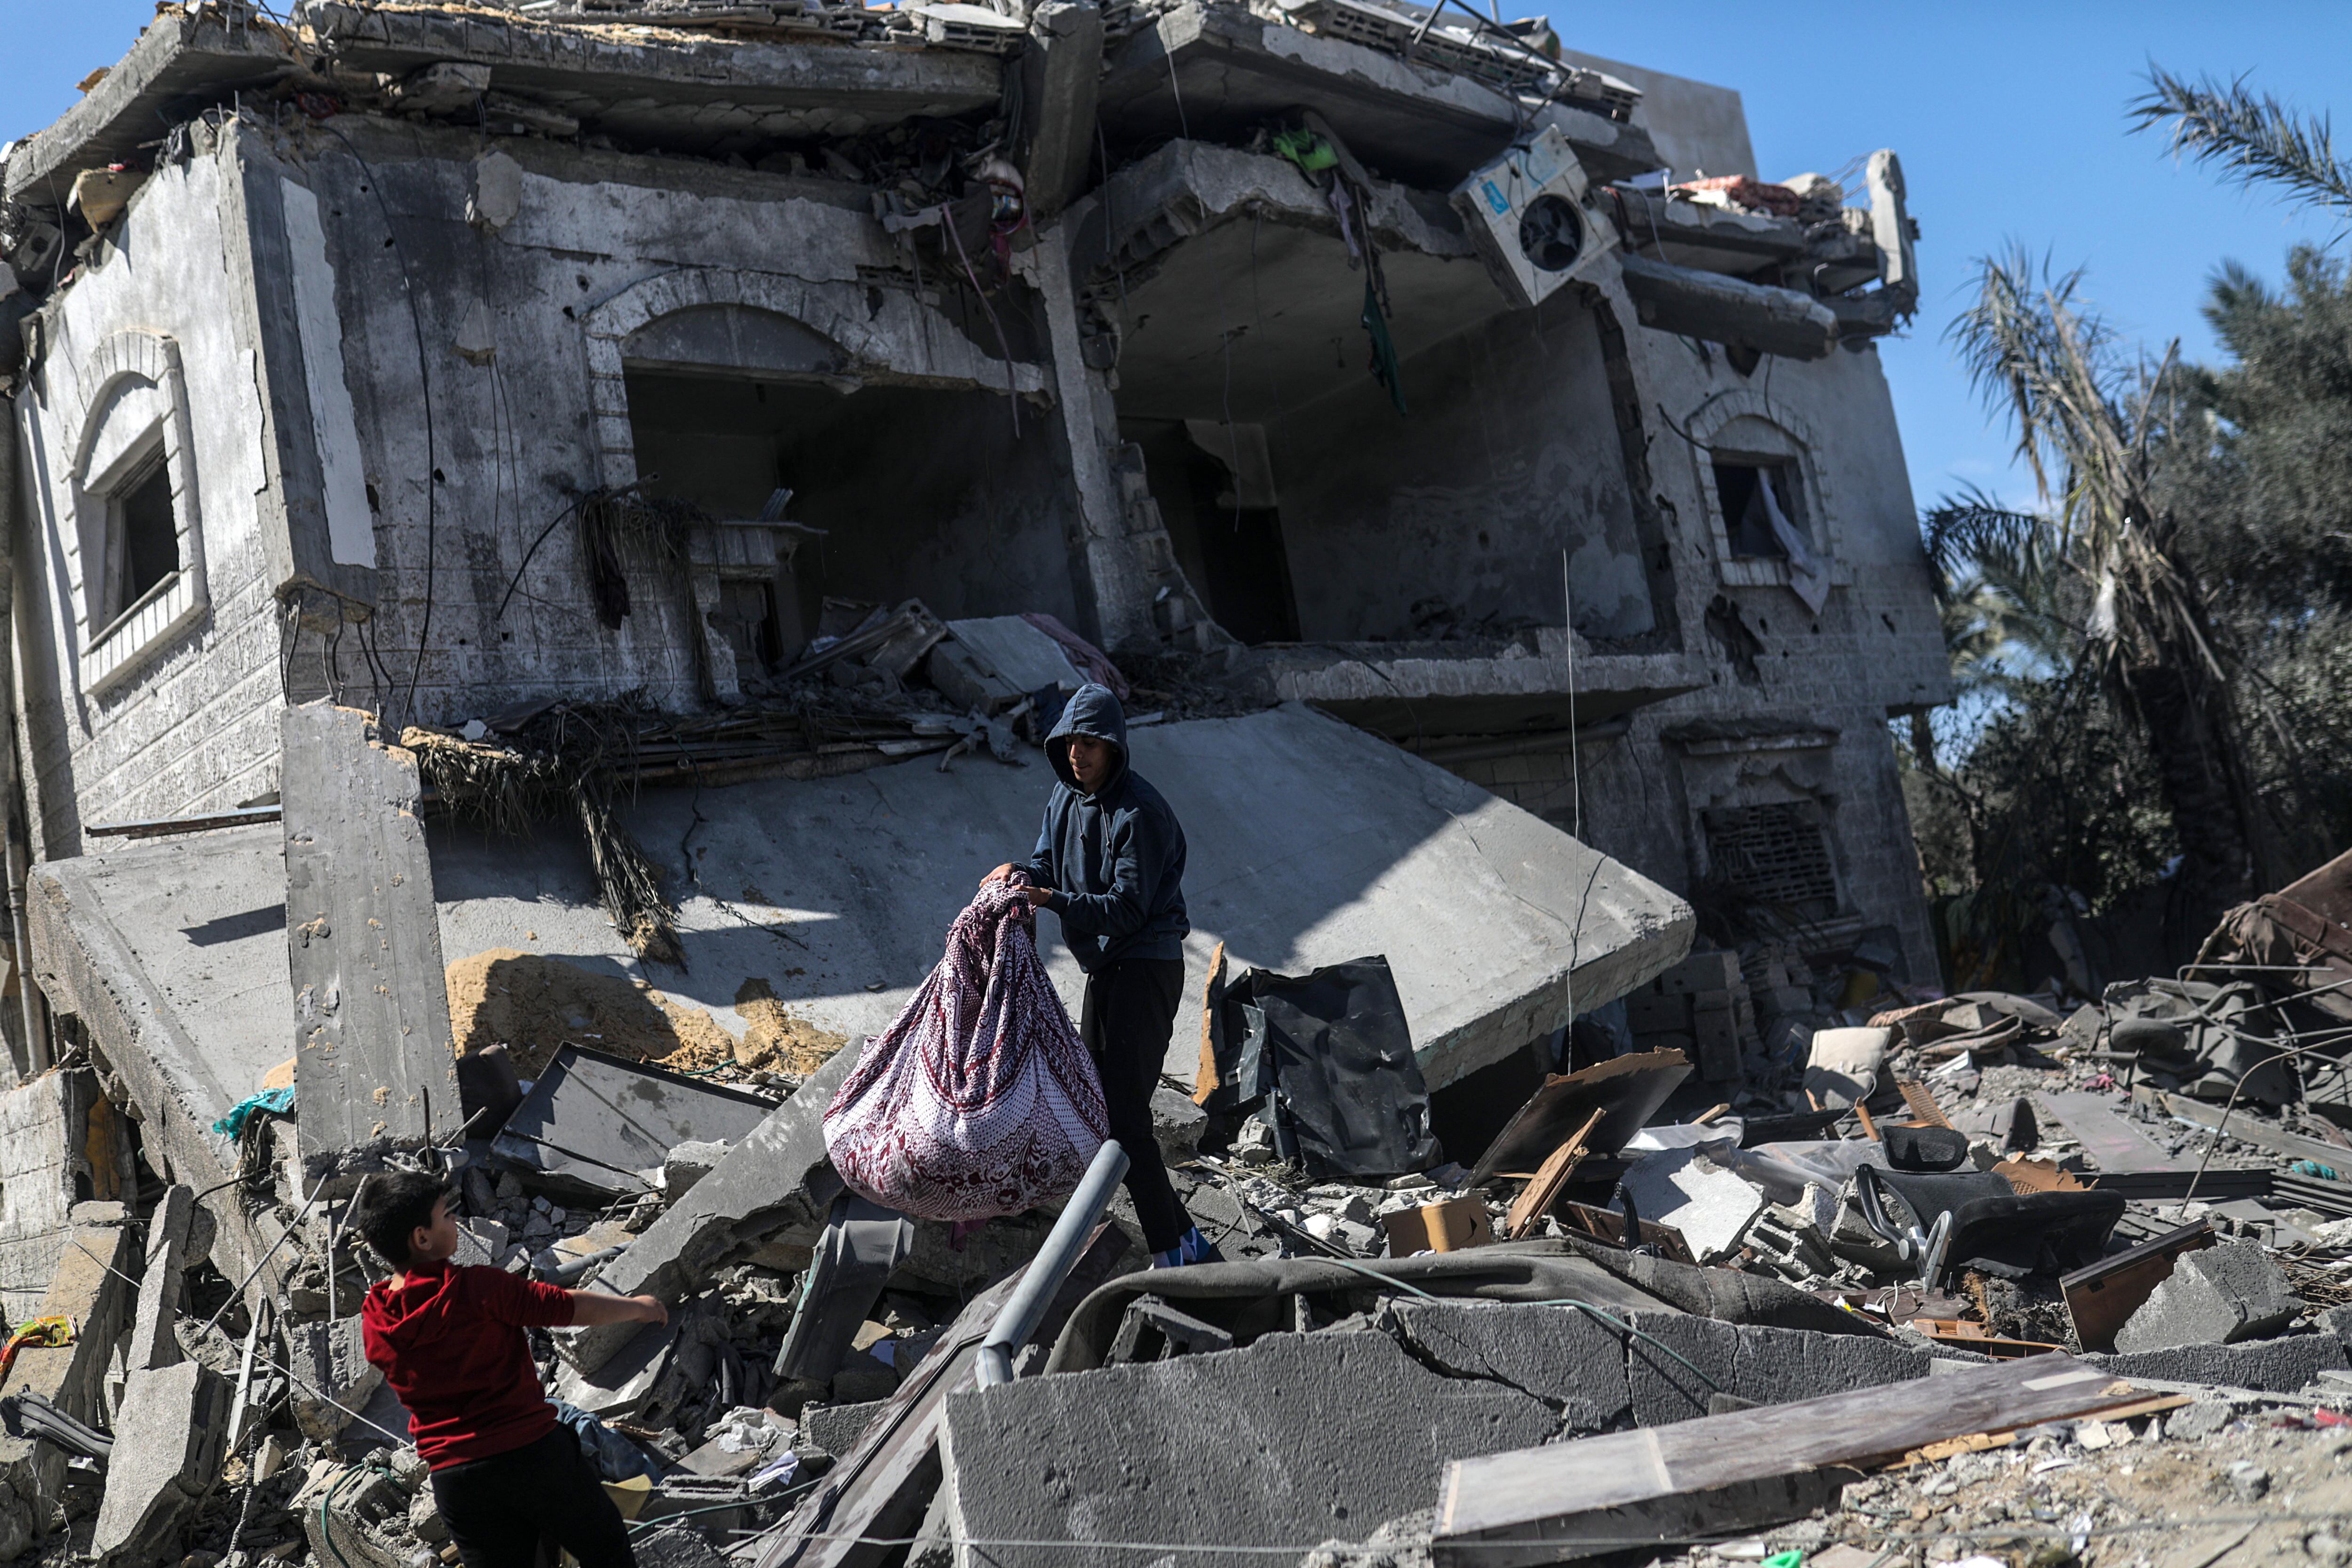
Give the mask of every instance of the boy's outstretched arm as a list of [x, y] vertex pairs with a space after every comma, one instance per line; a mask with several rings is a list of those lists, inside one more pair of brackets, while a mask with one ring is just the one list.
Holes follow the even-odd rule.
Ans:
[[665, 1305], [654, 1295], [625, 1297], [593, 1291], [568, 1290], [572, 1306], [572, 1326], [583, 1326], [628, 1321], [667, 1323], [667, 1314]]

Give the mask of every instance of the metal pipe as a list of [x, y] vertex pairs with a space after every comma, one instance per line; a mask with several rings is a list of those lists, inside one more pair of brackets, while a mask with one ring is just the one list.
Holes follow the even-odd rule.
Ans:
[[1129, 1157], [1115, 1141], [1104, 1141], [1090, 1166], [978, 1350], [974, 1376], [979, 1386], [991, 1387], [1013, 1382], [1012, 1354], [1027, 1342], [1078, 1257], [1086, 1240], [1129, 1166]]

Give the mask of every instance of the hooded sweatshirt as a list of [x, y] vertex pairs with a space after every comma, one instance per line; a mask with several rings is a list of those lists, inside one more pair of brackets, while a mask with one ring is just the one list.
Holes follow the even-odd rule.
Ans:
[[555, 1426], [555, 1415], [540, 1384], [524, 1330], [570, 1324], [574, 1310], [568, 1291], [487, 1267], [455, 1267], [438, 1263], [409, 1267], [396, 1289], [388, 1279], [371, 1286], [361, 1309], [364, 1352], [410, 1414], [412, 1435], [420, 1457], [433, 1468], [493, 1457], [534, 1443]]
[[[1129, 959], [1181, 959], [1183, 937], [1191, 931], [1181, 887], [1186, 857], [1185, 836], [1163, 796], [1129, 767], [1125, 717], [1117, 698], [1104, 685], [1087, 684], [1070, 698], [1045, 748], [1059, 780], [1048, 799], [1037, 845], [1026, 869], [1034, 880], [1055, 891], [1047, 906], [1060, 917], [1065, 939], [1082, 970], [1091, 973], [1107, 963]], [[1116, 752], [1109, 778], [1091, 796], [1078, 790], [1068, 765], [1065, 740], [1082, 734], [1108, 742]]]

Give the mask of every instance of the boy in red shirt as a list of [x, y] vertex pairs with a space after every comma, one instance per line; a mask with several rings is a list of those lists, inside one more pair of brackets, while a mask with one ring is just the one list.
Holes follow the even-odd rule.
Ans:
[[394, 1272], [370, 1289], [362, 1306], [364, 1351], [410, 1413], [413, 1439], [429, 1470], [435, 1499], [467, 1568], [530, 1568], [543, 1535], [569, 1550], [583, 1568], [635, 1568], [624, 1521], [586, 1463], [573, 1432], [559, 1425], [536, 1374], [526, 1328], [667, 1321], [666, 1307], [651, 1295], [630, 1298], [559, 1289], [486, 1267], [449, 1267], [459, 1240], [448, 1185], [431, 1176], [402, 1172], [372, 1175], [360, 1186], [350, 1222]]

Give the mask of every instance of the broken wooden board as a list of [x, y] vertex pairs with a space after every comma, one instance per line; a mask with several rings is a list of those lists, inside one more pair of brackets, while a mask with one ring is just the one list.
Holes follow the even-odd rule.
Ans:
[[1465, 1187], [1472, 1191], [1506, 1169], [1529, 1170], [1598, 1109], [1605, 1112], [1599, 1127], [1588, 1137], [1588, 1148], [1598, 1153], [1615, 1153], [1643, 1127], [1693, 1069], [1688, 1058], [1677, 1050], [1626, 1055], [1570, 1075], [1551, 1077], [1530, 1097], [1482, 1154]]
[[2061, 1277], [2060, 1288], [2084, 1350], [2112, 1350], [2116, 1332], [2172, 1272], [2180, 1256], [2216, 1245], [2210, 1222], [2201, 1219]]
[[1587, 1153], [1589, 1142], [1604, 1114], [1596, 1109], [1580, 1130], [1549, 1155], [1515, 1200], [1507, 1215], [1506, 1239], [1518, 1240], [1554, 1205], [1568, 1180]]
[[2129, 1383], [2060, 1353], [1969, 1368], [1932, 1379], [1932, 1398], [1922, 1383], [1901, 1384], [1453, 1462], [1446, 1468], [1431, 1551], [1435, 1568], [1515, 1568], [1604, 1554], [1632, 1546], [1763, 1528], [1801, 1515], [1832, 1500], [1843, 1481], [1932, 1444], [2130, 1406], [2147, 1396]]
[[2096, 1167], [2095, 1187], [2145, 1200], [2177, 1200], [2189, 1195], [2192, 1186], [2199, 1196], [2212, 1198], [2257, 1197], [2269, 1195], [2271, 1173], [2209, 1166], [2200, 1173], [2197, 1162], [2175, 1159], [2119, 1114], [2106, 1096], [2092, 1093], [2042, 1092], [2034, 1096], [2083, 1145]]
[[[1580, 1203], [1571, 1202], [1556, 1205], [1555, 1213], [1566, 1228], [1620, 1247], [1626, 1247], [1624, 1215], [1619, 1212]], [[1678, 1262], [1696, 1265], [1696, 1260], [1681, 1233], [1674, 1227], [1646, 1220], [1639, 1221], [1640, 1244], [1654, 1248], [1658, 1256]]]

